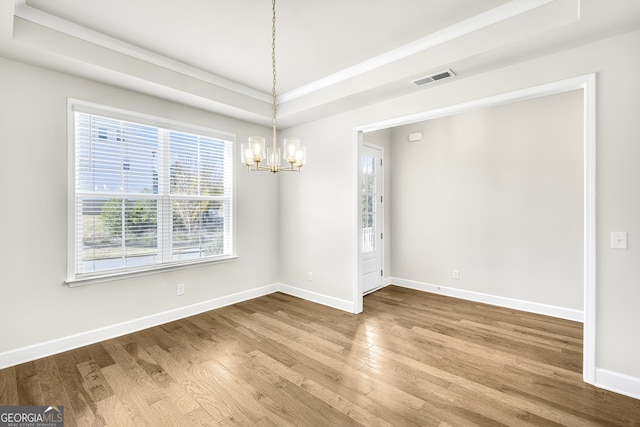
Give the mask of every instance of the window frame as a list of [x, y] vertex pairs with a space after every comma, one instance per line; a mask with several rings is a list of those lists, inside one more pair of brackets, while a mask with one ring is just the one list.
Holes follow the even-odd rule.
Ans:
[[[157, 273], [170, 270], [189, 268], [210, 264], [215, 264], [233, 261], [237, 258], [237, 212], [235, 152], [236, 142], [236, 135], [226, 132], [188, 123], [75, 99], [67, 98], [67, 259], [66, 284], [71, 287]], [[230, 158], [228, 164], [231, 169], [230, 186], [231, 226], [229, 242], [232, 250], [226, 255], [160, 263], [138, 267], [132, 267], [104, 270], [88, 273], [77, 273], [76, 268], [76, 212], [76, 163], [75, 112], [99, 115], [113, 119], [132, 122], [164, 129], [171, 131], [188, 133], [224, 141], [230, 145]], [[158, 235], [158, 246], [166, 243], [161, 243], [159, 230]], [[158, 197], [170, 196], [168, 192], [165, 196], [158, 193]]]

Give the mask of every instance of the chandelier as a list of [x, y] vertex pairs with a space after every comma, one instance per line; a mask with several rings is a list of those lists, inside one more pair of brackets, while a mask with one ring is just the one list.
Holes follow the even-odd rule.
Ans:
[[[241, 145], [241, 162], [246, 165], [249, 171], [268, 171], [274, 174], [283, 171], [300, 171], [306, 160], [306, 148], [300, 145], [300, 140], [297, 138], [283, 138], [282, 155], [280, 148], [277, 147], [277, 121], [276, 84], [276, 59], [275, 54], [276, 26], [276, 0], [272, 0], [272, 47], [271, 51], [272, 61], [272, 146], [265, 149], [265, 138], [260, 136], [249, 137], [248, 143]], [[281, 154], [283, 159], [289, 166], [281, 166]], [[263, 163], [266, 159], [266, 165]]]

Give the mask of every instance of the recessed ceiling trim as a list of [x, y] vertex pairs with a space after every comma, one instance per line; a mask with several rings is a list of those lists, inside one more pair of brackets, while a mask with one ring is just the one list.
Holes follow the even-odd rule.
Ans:
[[31, 7], [25, 4], [23, 0], [17, 0], [14, 12], [14, 16], [68, 35], [97, 45], [150, 63], [224, 88], [253, 98], [262, 101], [271, 102], [271, 95], [251, 88], [172, 59], [155, 53], [63, 19]]
[[476, 31], [553, 2], [557, 0], [514, 0], [471, 18], [443, 29], [363, 62], [330, 75], [311, 83], [285, 93], [279, 96], [279, 103], [287, 102], [320, 90], [349, 79], [434, 47]]

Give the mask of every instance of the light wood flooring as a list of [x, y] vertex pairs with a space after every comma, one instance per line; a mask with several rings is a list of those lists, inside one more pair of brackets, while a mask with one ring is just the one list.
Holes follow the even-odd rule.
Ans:
[[363, 314], [353, 315], [277, 293], [0, 371], [0, 405], [65, 405], [66, 426], [391, 426], [520, 426], [578, 426], [599, 425], [640, 426], [640, 401], [584, 385], [581, 372], [582, 324], [390, 286], [365, 297]]

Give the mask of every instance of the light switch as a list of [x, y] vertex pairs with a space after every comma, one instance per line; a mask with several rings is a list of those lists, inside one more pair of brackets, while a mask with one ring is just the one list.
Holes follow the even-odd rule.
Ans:
[[611, 232], [611, 248], [614, 249], [627, 249], [627, 232]]

